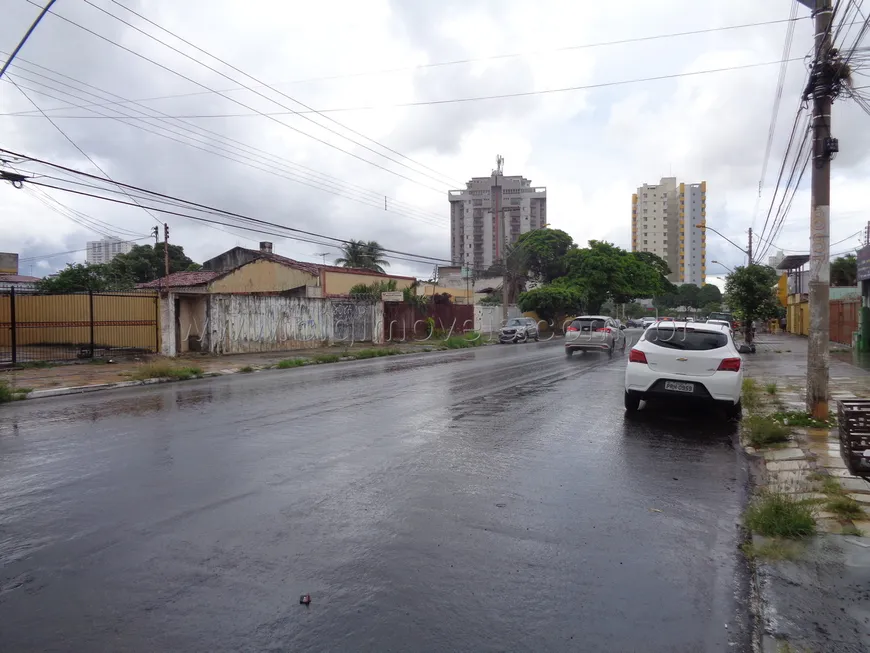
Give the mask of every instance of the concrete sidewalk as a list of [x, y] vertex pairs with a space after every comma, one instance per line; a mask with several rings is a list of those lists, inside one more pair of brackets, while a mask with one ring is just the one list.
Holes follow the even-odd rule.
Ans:
[[89, 361], [26, 366], [16, 369], [0, 370], [0, 381], [5, 381], [13, 389], [29, 389], [36, 396], [51, 396], [53, 390], [70, 389], [85, 391], [89, 388], [101, 388], [131, 381], [142, 367], [150, 363], [164, 361], [180, 367], [188, 366], [201, 368], [205, 375], [229, 374], [248, 368], [255, 370], [271, 367], [286, 359], [301, 359], [312, 360], [324, 355], [353, 356], [356, 352], [369, 349], [387, 349], [398, 350], [404, 354], [416, 353], [434, 350], [442, 343], [434, 342], [396, 343], [385, 345], [373, 345], [369, 343], [358, 343], [349, 347], [345, 345], [308, 349], [218, 356], [202, 354], [191, 354], [170, 358], [159, 356], [145, 356], [133, 359], [96, 359]]
[[[755, 585], [761, 650], [770, 653], [784, 651], [840, 651], [849, 652], [870, 651], [870, 516], [846, 520], [825, 511], [822, 505], [816, 515], [819, 534], [797, 545], [799, 552], [794, 560], [755, 560]], [[831, 498], [821, 493], [825, 479], [835, 479], [845, 494], [870, 512], [870, 482], [849, 474], [839, 452], [839, 432], [834, 428], [796, 428], [788, 447], [760, 452], [747, 448], [748, 452], [757, 456], [757, 485], [802, 499], [824, 502]], [[767, 385], [776, 384], [775, 394], [767, 397], [767, 401], [777, 403], [776, 410], [805, 412], [807, 339], [795, 335], [758, 335], [756, 355], [745, 355], [747, 376], [756, 380], [763, 394]], [[836, 411], [838, 400], [856, 398], [870, 399], [870, 371], [850, 350], [832, 345], [829, 386], [831, 410]]]

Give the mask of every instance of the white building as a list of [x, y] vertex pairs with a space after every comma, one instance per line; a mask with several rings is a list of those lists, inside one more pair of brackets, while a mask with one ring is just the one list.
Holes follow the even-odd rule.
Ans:
[[115, 238], [108, 237], [98, 241], [91, 241], [87, 242], [86, 262], [89, 264], [104, 264], [110, 262], [116, 255], [130, 252], [133, 246], [131, 242], [125, 241]]
[[499, 168], [488, 177], [474, 178], [467, 182], [466, 189], [449, 191], [451, 226], [451, 257], [454, 264], [474, 269], [479, 273], [502, 260], [506, 245], [514, 243], [519, 235], [546, 226], [546, 187], [532, 187], [531, 181], [521, 176], [506, 176], [501, 173], [502, 160], [499, 156]]
[[706, 182], [690, 184], [680, 183], [674, 177], [666, 177], [655, 185], [643, 184], [632, 197], [632, 251], [650, 251], [666, 261], [671, 270], [668, 279], [674, 283], [691, 283], [700, 286], [706, 284], [706, 236], [703, 227], [706, 222]]

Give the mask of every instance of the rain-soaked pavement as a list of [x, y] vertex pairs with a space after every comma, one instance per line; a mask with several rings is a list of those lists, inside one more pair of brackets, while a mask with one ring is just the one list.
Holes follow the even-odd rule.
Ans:
[[[555, 341], [278, 371], [60, 399], [28, 401], [0, 408], [0, 651], [644, 651], [739, 651], [747, 649], [747, 581], [738, 550], [738, 522], [747, 484], [733, 429], [701, 414], [665, 408], [626, 421], [622, 408], [623, 356], [566, 356]], [[311, 593], [311, 606], [298, 603], [303, 593]]]

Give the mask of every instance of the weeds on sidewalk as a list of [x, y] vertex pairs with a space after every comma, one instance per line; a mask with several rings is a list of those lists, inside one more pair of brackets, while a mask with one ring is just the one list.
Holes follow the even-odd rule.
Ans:
[[864, 532], [858, 528], [853, 524], [849, 524], [841, 527], [841, 535], [849, 535], [859, 537], [864, 537]]
[[321, 364], [334, 363], [339, 361], [341, 357], [335, 354], [318, 354], [311, 358], [313, 363], [317, 364]]
[[246, 365], [238, 369], [239, 374], [240, 373], [250, 373], [254, 372], [254, 368], [250, 365]]
[[836, 415], [831, 414], [827, 420], [820, 420], [803, 411], [780, 411], [770, 416], [779, 423], [791, 426], [814, 428], [832, 428], [837, 426], [837, 420]]
[[27, 394], [31, 392], [31, 388], [20, 388], [11, 387], [6, 381], [0, 381], [0, 403], [5, 403], [25, 399]]
[[777, 394], [778, 388], [777, 384], [775, 381], [766, 384], [765, 389], [766, 393], [772, 396]]
[[743, 430], [747, 440], [752, 447], [761, 448], [777, 443], [786, 442], [791, 434], [791, 428], [787, 425], [780, 423], [769, 417], [760, 415], [753, 415], [744, 419], [743, 424]]
[[846, 496], [837, 496], [828, 501], [824, 506], [828, 511], [835, 514], [840, 518], [846, 520], [859, 519], [865, 515], [864, 511], [859, 503], [850, 497]]
[[755, 498], [745, 512], [744, 519], [746, 526], [751, 530], [767, 537], [788, 538], [797, 538], [812, 535], [817, 530], [812, 505], [806, 502], [798, 500], [787, 494], [771, 491], [764, 491]]
[[458, 349], [475, 347], [483, 345], [483, 341], [479, 334], [475, 332], [470, 332], [464, 335], [451, 336], [444, 341], [444, 346], [449, 349]]
[[757, 382], [751, 378], [744, 378], [742, 385], [742, 404], [747, 410], [752, 411], [758, 408], [760, 401], [759, 391]]
[[294, 358], [292, 359], [286, 359], [279, 361], [275, 366], [279, 369], [286, 369], [304, 366], [307, 360], [300, 358]]
[[168, 362], [156, 361], [141, 365], [131, 375], [133, 379], [142, 380], [157, 378], [169, 378], [177, 380], [186, 380], [203, 376], [203, 369], [197, 366], [176, 366]]
[[779, 538], [772, 538], [764, 542], [759, 543], [753, 542], [745, 542], [741, 547], [744, 554], [748, 559], [761, 559], [769, 561], [790, 560], [796, 559], [799, 554], [799, 548], [793, 540], [786, 540]]
[[402, 352], [396, 348], [372, 348], [370, 349], [364, 349], [348, 354], [355, 359], [369, 359], [373, 358], [397, 355]]

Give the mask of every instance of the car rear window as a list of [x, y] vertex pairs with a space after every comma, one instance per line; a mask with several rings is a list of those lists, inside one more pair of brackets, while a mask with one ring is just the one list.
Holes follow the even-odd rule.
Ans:
[[600, 319], [575, 319], [570, 326], [581, 332], [589, 332], [604, 328], [605, 326], [605, 321]]
[[717, 349], [725, 346], [728, 342], [728, 337], [724, 332], [702, 330], [693, 328], [681, 328], [665, 327], [660, 327], [648, 329], [645, 337], [647, 341], [658, 346], [672, 349], [701, 351]]

